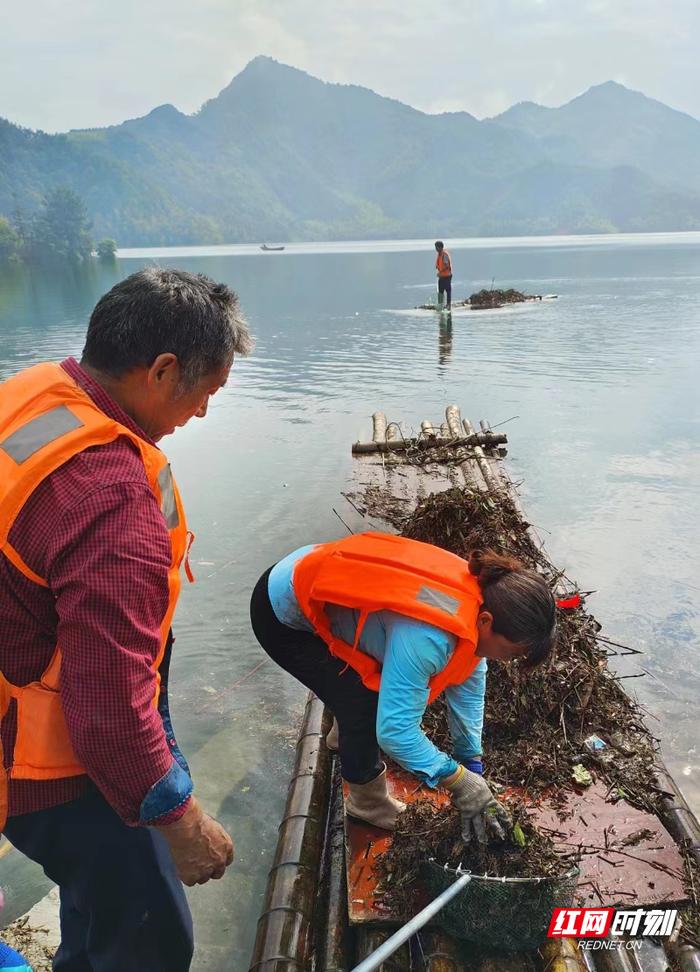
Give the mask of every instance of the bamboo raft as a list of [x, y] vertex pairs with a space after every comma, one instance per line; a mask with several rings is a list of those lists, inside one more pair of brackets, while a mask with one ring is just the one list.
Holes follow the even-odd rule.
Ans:
[[[300, 730], [295, 760], [276, 850], [262, 906], [249, 972], [347, 972], [384, 942], [396, 927], [390, 916], [371, 912], [372, 886], [348, 890], [348, 876], [357, 862], [364, 873], [372, 870], [362, 866], [384, 833], [344, 819], [342, 786], [337, 757], [328, 752], [323, 741], [331, 718], [320, 701], [310, 694]], [[374, 413], [372, 441], [353, 444], [355, 484], [362, 489], [389, 489], [398, 502], [412, 503], [425, 494], [465, 485], [489, 492], [506, 489], [519, 508], [517, 494], [504, 466], [506, 436], [492, 431], [482, 420], [479, 431], [451, 404], [439, 426], [424, 419], [419, 433], [407, 436], [381, 412]], [[665, 972], [672, 968], [684, 972], [700, 972], [700, 951], [689, 945], [679, 945], [677, 937], [663, 940], [644, 939], [641, 950], [584, 952], [571, 940], [548, 940], [537, 952], [479, 953], [438, 931], [427, 929], [380, 966], [383, 972]], [[681, 848], [700, 864], [700, 825], [659, 756], [653, 783], [662, 795], [658, 820], [674, 854]], [[377, 528], [376, 514], [369, 523], [350, 497], [349, 530]], [[392, 779], [390, 784], [401, 797], [400, 780]], [[651, 904], [645, 900], [629, 905], [634, 908]], [[427, 449], [433, 449], [428, 462], [424, 461]]]

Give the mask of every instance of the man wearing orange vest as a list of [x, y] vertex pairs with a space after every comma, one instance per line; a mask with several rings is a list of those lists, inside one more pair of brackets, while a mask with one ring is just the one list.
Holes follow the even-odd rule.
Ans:
[[105, 972], [187, 972], [193, 952], [191, 919], [182, 887], [221, 877], [233, 858], [233, 843], [224, 829], [198, 806], [186, 761], [176, 743], [168, 711], [167, 681], [172, 643], [171, 625], [191, 537], [179, 493], [159, 441], [194, 417], [204, 417], [210, 399], [226, 381], [235, 354], [245, 354], [252, 343], [233, 292], [201, 275], [150, 267], [122, 280], [98, 302], [91, 316], [82, 359], [35, 365], [0, 384], [0, 711], [5, 772], [0, 773], [0, 814], [4, 834], [60, 887], [62, 941], [54, 962], [54, 970]]
[[[342, 775], [350, 788], [345, 811], [379, 827], [392, 829], [403, 805], [389, 795], [380, 750], [432, 787], [445, 786], [461, 814], [463, 839], [485, 841], [489, 830], [501, 837], [509, 819], [482, 777], [481, 740], [487, 658], [507, 660], [523, 656], [526, 665], [539, 664], [550, 654], [555, 634], [555, 603], [546, 581], [514, 559], [475, 551], [468, 562], [436, 546], [388, 534], [364, 533], [334, 542], [302, 547], [263, 574], [251, 598], [251, 616], [254, 632], [266, 652], [327, 704], [337, 719], [330, 748], [339, 747]], [[421, 722], [426, 705], [444, 691], [454, 754], [444, 753], [422, 733]]]
[[438, 282], [438, 305], [442, 305], [445, 299], [445, 310], [451, 311], [451, 295], [452, 269], [451, 258], [442, 241], [439, 240], [435, 242], [436, 258], [436, 270]]

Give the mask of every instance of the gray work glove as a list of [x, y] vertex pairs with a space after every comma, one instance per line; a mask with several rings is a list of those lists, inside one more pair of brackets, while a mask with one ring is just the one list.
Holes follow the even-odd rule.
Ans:
[[480, 844], [486, 844], [489, 834], [503, 841], [512, 826], [512, 820], [507, 810], [496, 801], [491, 790], [481, 776], [468, 770], [461, 766], [459, 775], [449, 784], [445, 784], [451, 795], [453, 805], [460, 811], [463, 842], [469, 843], [474, 835]]

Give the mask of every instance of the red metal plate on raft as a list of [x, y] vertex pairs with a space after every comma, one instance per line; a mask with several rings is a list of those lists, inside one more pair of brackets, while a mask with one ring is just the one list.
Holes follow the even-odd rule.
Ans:
[[[565, 853], [581, 844], [585, 852], [580, 864], [581, 875], [577, 891], [577, 904], [584, 906], [648, 907], [660, 904], [682, 904], [688, 902], [683, 886], [683, 859], [674, 840], [657, 817], [632, 807], [623, 800], [612, 802], [606, 798], [608, 790], [602, 783], [597, 783], [581, 791], [572, 791], [563, 810], [544, 805], [533, 811], [537, 825], [548, 830], [558, 848]], [[650, 831], [652, 836], [639, 840], [633, 837], [643, 831]], [[626, 838], [633, 838], [628, 846], [620, 846]]]
[[[556, 832], [551, 835], [565, 853], [580, 844], [589, 851], [582, 860], [576, 904], [592, 906], [653, 906], [661, 903], [680, 904], [687, 900], [682, 883], [683, 860], [673, 839], [656, 817], [633, 808], [623, 801], [606, 802], [607, 789], [598, 783], [583, 792], [571, 791], [564, 809], [543, 805], [532, 810], [538, 825]], [[396, 923], [397, 917], [384, 904], [378, 891], [374, 862], [390, 845], [392, 834], [346, 816], [345, 825], [349, 919], [353, 923], [379, 922]], [[397, 768], [389, 768], [387, 774], [388, 792], [405, 803], [425, 798], [439, 806], [449, 802], [448, 794], [419, 785], [415, 777]], [[623, 848], [624, 854], [606, 848], [606, 834], [608, 846], [642, 830], [653, 831], [653, 837]]]

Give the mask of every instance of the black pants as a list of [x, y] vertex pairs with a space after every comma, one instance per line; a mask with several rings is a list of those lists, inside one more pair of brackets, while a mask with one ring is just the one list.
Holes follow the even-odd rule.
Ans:
[[268, 594], [269, 569], [262, 576], [255, 587], [251, 600], [251, 620], [254, 633], [261, 646], [274, 661], [317, 695], [332, 711], [338, 721], [341, 769], [343, 777], [349, 782], [362, 784], [374, 779], [383, 769], [376, 736], [376, 722], [378, 694], [365, 687], [357, 673], [340, 660], [331, 655], [324, 641], [312, 633], [296, 630], [281, 623], [275, 615]]
[[452, 275], [438, 278], [438, 294], [440, 295], [444, 293], [446, 294], [446, 302], [449, 307], [451, 304], [451, 295]]
[[177, 876], [170, 851], [162, 835], [148, 827], [127, 827], [96, 790], [77, 800], [48, 809], [9, 818], [3, 833], [21, 852], [42, 866], [47, 876], [60, 886], [61, 944], [54, 961], [54, 972], [188, 972], [193, 954], [192, 921], [182, 885]]

